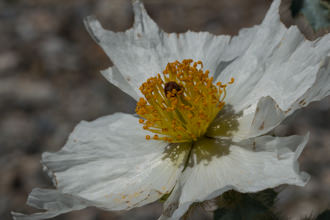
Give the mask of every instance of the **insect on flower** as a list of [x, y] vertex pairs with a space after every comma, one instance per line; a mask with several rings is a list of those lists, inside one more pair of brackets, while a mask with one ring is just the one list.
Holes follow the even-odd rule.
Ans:
[[214, 198], [231, 189], [241, 192], [255, 192], [285, 184], [304, 186], [309, 178], [308, 174], [299, 171], [297, 159], [308, 141], [308, 136], [275, 137], [266, 134], [296, 110], [330, 94], [330, 33], [315, 41], [307, 41], [295, 26], [287, 28], [280, 22], [279, 13], [280, 0], [275, 0], [261, 24], [240, 31], [238, 36], [215, 36], [206, 32], [189, 32], [181, 34], [169, 34], [159, 29], [147, 14], [141, 2], [133, 1], [135, 22], [132, 28], [121, 34], [105, 30], [93, 16], [86, 19], [85, 24], [91, 35], [113, 61], [114, 66], [101, 72], [108, 80], [137, 101], [136, 115], [118, 113], [100, 118], [91, 122], [82, 122], [77, 125], [63, 148], [58, 153], [43, 153], [42, 162], [53, 178], [57, 189], [34, 189], [27, 200], [29, 205], [46, 210], [45, 212], [28, 215], [13, 213], [14, 219], [47, 219], [70, 211], [92, 206], [107, 210], [126, 210], [166, 198], [161, 219], [178, 219], [183, 216], [192, 204]]

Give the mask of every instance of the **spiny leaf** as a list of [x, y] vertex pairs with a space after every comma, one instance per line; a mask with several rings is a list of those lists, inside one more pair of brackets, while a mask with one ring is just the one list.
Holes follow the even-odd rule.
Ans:
[[314, 30], [315, 31], [317, 31], [321, 29], [330, 27], [330, 12], [329, 7], [325, 7], [328, 5], [325, 1], [322, 1], [322, 5], [320, 1], [321, 0], [303, 0], [303, 5], [300, 12], [304, 15]]

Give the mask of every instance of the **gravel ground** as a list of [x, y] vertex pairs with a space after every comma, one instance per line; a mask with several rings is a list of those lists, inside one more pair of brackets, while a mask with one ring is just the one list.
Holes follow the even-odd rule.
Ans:
[[[0, 219], [5, 220], [10, 219], [10, 211], [32, 212], [34, 209], [27, 207], [25, 201], [29, 192], [35, 187], [51, 187], [51, 182], [43, 172], [39, 160], [42, 152], [59, 150], [76, 124], [82, 120], [91, 120], [117, 111], [134, 113], [135, 101], [110, 84], [99, 74], [99, 70], [107, 68], [111, 63], [104, 53], [91, 39], [83, 26], [82, 19], [88, 15], [95, 14], [106, 28], [118, 31], [124, 31], [132, 25], [132, 8], [128, 0], [12, 0], [1, 0], [0, 5], [0, 167]], [[310, 130], [311, 138], [300, 159], [303, 168], [313, 176], [310, 182], [305, 188], [291, 187], [284, 188], [279, 199], [278, 208], [292, 219], [318, 212], [330, 207], [330, 110], [330, 98], [320, 101], [296, 113], [275, 131], [280, 135], [303, 134]], [[270, 0], [230, 0], [198, 0], [145, 0], [145, 6], [151, 17], [167, 32], [206, 31], [216, 34], [237, 34], [240, 28], [252, 26], [261, 22], [271, 2]], [[106, 212], [92, 208], [67, 214], [54, 218], [59, 220], [74, 219], [88, 220], [133, 219], [143, 220], [157, 219], [161, 211], [161, 203], [156, 203], [126, 212]], [[211, 219], [211, 215], [197, 208], [190, 219]]]

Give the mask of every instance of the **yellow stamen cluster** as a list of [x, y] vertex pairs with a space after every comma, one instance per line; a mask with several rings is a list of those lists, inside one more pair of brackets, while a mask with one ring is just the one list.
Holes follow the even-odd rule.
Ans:
[[[194, 141], [205, 133], [209, 125], [214, 119], [218, 113], [224, 106], [224, 99], [226, 95], [226, 84], [219, 82], [213, 85], [213, 77], [208, 77], [209, 71], [203, 71], [203, 65], [202, 61], [194, 62], [190, 59], [186, 59], [181, 62], [177, 61], [167, 64], [166, 68], [163, 72], [162, 76], [158, 73], [156, 77], [152, 77], [145, 81], [139, 89], [146, 98], [141, 98], [137, 104], [136, 111], [139, 116], [144, 119], [139, 119], [144, 129], [156, 133], [152, 137], [149, 135], [145, 136], [147, 140], [153, 139], [157, 140], [161, 140], [174, 143]], [[234, 81], [233, 77], [228, 84], [232, 84]]]

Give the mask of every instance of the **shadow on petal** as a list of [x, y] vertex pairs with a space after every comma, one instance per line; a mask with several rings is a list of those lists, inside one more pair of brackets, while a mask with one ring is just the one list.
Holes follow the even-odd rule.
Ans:
[[164, 160], [169, 159], [177, 166], [181, 166], [185, 165], [188, 156], [191, 149], [192, 143], [170, 143], [165, 149], [163, 153], [164, 156], [161, 158]]
[[216, 118], [210, 125], [206, 133], [206, 136], [213, 137], [232, 137], [233, 134], [237, 131], [239, 127], [238, 118], [242, 116], [243, 112], [237, 113], [236, 114], [231, 104], [230, 105], [226, 104], [222, 110], [221, 110]]
[[203, 165], [208, 165], [212, 160], [229, 154], [229, 148], [231, 144], [230, 140], [221, 139], [217, 139], [205, 137], [204, 137], [193, 143], [193, 147], [191, 153], [187, 166], [192, 167], [198, 164], [203, 163]]
[[231, 140], [225, 139], [217, 139], [206, 137], [202, 137], [195, 142], [189, 143], [169, 144], [165, 149], [163, 155], [163, 160], [169, 159], [177, 166], [182, 166], [186, 167], [188, 166], [192, 167], [198, 164], [202, 163], [206, 165], [212, 160], [220, 157], [229, 154], [229, 148], [231, 144]]

